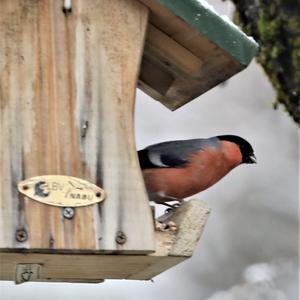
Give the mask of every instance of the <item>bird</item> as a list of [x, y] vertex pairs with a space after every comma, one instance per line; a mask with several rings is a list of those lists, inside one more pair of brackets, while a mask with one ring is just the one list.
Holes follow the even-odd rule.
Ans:
[[242, 164], [253, 164], [257, 162], [253, 149], [250, 143], [242, 137], [235, 135], [220, 135], [215, 137], [194, 139], [169, 141], [151, 145], [143, 149], [138, 151], [138, 157], [144, 180], [146, 189], [148, 193], [150, 201], [172, 207], [168, 202], [175, 201], [178, 207], [186, 198], [203, 191], [215, 184], [234, 168]]

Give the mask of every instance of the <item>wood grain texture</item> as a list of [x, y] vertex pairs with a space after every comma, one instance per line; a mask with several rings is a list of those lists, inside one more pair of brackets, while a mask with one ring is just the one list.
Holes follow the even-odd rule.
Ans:
[[0, 280], [14, 280], [17, 264], [41, 264], [41, 269], [39, 281], [85, 282], [96, 282], [102, 279], [125, 279], [146, 280], [150, 279], [164, 271], [191, 257], [203, 232], [204, 227], [207, 222], [210, 210], [204, 202], [197, 200], [193, 200], [184, 204], [173, 214], [168, 215], [165, 219], [166, 222], [171, 221], [175, 222], [177, 227], [177, 231], [155, 231], [155, 252], [147, 255], [115, 255], [109, 254], [105, 255], [88, 252], [84, 253], [66, 253], [62, 254], [56, 253], [22, 253], [0, 252]]
[[173, 39], [174, 38], [169, 37], [160, 30], [153, 25], [149, 24], [147, 32], [147, 42], [146, 46], [145, 51], [149, 52], [149, 55], [160, 56], [164, 60], [165, 64], [173, 65], [173, 67], [178, 69], [173, 71], [178, 73], [182, 72], [182, 76], [189, 77], [187, 76], [197, 77], [201, 71], [203, 63], [202, 59], [196, 56], [185, 47], [184, 47]]
[[161, 256], [170, 256], [191, 257], [203, 232], [209, 216], [210, 212], [211, 211], [206, 202], [194, 199], [188, 201], [183, 204], [172, 213], [163, 216], [162, 218], [164, 223], [167, 223], [171, 221], [176, 224], [177, 230], [175, 231], [171, 230], [166, 232], [156, 232], [156, 252], [152, 255]]
[[[174, 110], [184, 105], [240, 71], [246, 67], [224, 50], [213, 42], [202, 33], [192, 27], [157, 1], [149, 0], [139, 0], [149, 8], [150, 12], [149, 22], [150, 26], [146, 38], [146, 42], [141, 71], [139, 79], [139, 87], [145, 92], [155, 99], [159, 101], [171, 110]], [[228, 36], [228, 41], [233, 37]]]
[[33, 253], [29, 254], [13, 253], [0, 253], [0, 258], [2, 262], [2, 267], [0, 271], [0, 280], [4, 280], [15, 281], [15, 272], [17, 264], [34, 263], [38, 263], [42, 265], [40, 275], [40, 281], [57, 281], [66, 282], [70, 281], [93, 282], [102, 279], [124, 279], [147, 280], [152, 278], [160, 273], [186, 259], [186, 257], [161, 257], [145, 255], [95, 255], [73, 254], [47, 254]]
[[[136, 0], [72, 0], [72, 13], [66, 16], [62, 11], [62, 0], [2, 0], [0, 14], [0, 107], [1, 111], [0, 168], [0, 248], [54, 249], [139, 252], [144, 253], [154, 250], [153, 222], [136, 155], [133, 127], [133, 116], [135, 92], [147, 23], [147, 9]], [[20, 195], [17, 190], [17, 184], [22, 180], [39, 175], [67, 175], [81, 178], [104, 188], [108, 198], [101, 204], [75, 209], [75, 217], [71, 220], [63, 219], [60, 208], [38, 203]], [[16, 242], [15, 235], [17, 229], [24, 229], [29, 234], [25, 242]], [[116, 243], [115, 238], [118, 231], [124, 232], [128, 240], [122, 246]]]

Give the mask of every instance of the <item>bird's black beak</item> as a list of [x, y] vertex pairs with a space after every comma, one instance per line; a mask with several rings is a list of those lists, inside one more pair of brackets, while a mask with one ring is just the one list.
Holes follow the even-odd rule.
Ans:
[[253, 154], [252, 153], [249, 157], [251, 163], [257, 163], [257, 159], [255, 155]]

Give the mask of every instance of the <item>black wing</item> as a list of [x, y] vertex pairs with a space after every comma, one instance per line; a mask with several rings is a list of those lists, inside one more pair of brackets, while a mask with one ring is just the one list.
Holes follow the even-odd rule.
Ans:
[[216, 137], [208, 139], [197, 139], [165, 142], [153, 145], [150, 146], [142, 150], [138, 151], [139, 160], [142, 169], [155, 168], [177, 168], [184, 167], [188, 162], [188, 157], [191, 153], [203, 150], [208, 147], [217, 147], [219, 142], [219, 141]]

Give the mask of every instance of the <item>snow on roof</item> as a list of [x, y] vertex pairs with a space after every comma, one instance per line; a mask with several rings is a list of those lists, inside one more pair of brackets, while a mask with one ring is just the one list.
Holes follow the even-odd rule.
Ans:
[[[234, 28], [239, 31], [243, 34], [250, 40], [253, 42], [257, 43], [252, 36], [249, 36], [244, 33], [241, 28], [234, 23], [232, 21], [227, 15], [222, 15], [220, 16], [215, 9], [212, 4], [209, 3], [205, 0], [196, 0], [200, 5], [209, 10], [215, 14], [219, 15], [227, 24], [233, 28]], [[197, 16], [197, 20], [199, 17], [200, 16]]]
[[216, 14], [217, 14], [216, 10], [214, 9], [213, 5], [212, 5], [205, 0], [195, 0], [204, 7], [210, 10]]

